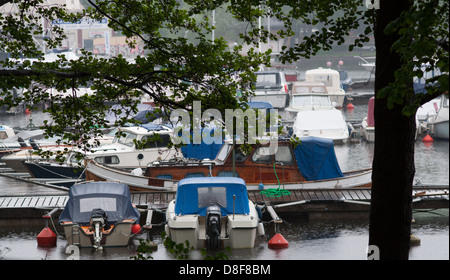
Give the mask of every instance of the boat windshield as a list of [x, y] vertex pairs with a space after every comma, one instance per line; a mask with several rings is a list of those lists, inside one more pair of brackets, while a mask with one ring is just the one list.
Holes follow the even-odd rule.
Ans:
[[294, 94], [292, 101], [292, 105], [295, 106], [332, 106], [331, 102], [328, 96], [322, 95], [299, 95], [295, 96]]
[[118, 143], [124, 144], [124, 145], [132, 147], [134, 144], [134, 140], [138, 137], [136, 136], [138, 135], [127, 132], [122, 132], [122, 135], [117, 139]]
[[223, 162], [226, 160], [228, 154], [232, 147], [230, 144], [226, 143], [224, 143], [218, 153], [217, 152], [216, 160]]
[[213, 205], [217, 205], [221, 207], [221, 208], [225, 208], [227, 207], [227, 203], [226, 188], [224, 187], [200, 187], [197, 189], [198, 195], [198, 206], [199, 208], [208, 207]]
[[314, 86], [310, 88], [311, 87], [305, 86], [299, 86], [295, 88], [295, 93], [325, 93], [325, 88], [323, 87], [318, 87]]

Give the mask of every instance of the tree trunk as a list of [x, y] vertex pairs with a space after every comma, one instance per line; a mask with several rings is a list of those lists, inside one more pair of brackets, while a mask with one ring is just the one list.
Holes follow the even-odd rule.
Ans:
[[[412, 208], [412, 185], [415, 172], [414, 157], [415, 116], [407, 117], [402, 114], [403, 105], [395, 105], [393, 109], [387, 109], [387, 99], [378, 97], [379, 91], [390, 83], [394, 81], [394, 71], [399, 68], [402, 63], [398, 54], [391, 52], [390, 48], [397, 38], [398, 34], [385, 35], [384, 31], [387, 24], [398, 17], [402, 11], [409, 9], [411, 2], [407, 0], [385, 1], [380, 2], [380, 8], [377, 12], [375, 27], [375, 38], [377, 54], [376, 59], [376, 69], [375, 92], [376, 99], [374, 112], [376, 133], [373, 166], [369, 240], [369, 244], [378, 246], [380, 259], [408, 259], [411, 228]], [[404, 100], [405, 104], [412, 101], [405, 96]], [[412, 92], [412, 80], [410, 86]]]

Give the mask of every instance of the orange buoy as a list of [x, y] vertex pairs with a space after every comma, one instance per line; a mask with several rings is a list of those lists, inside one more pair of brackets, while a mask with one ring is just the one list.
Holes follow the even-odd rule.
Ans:
[[131, 229], [133, 234], [139, 234], [141, 231], [141, 226], [138, 224], [134, 224]]
[[268, 247], [274, 249], [287, 248], [289, 243], [287, 241], [281, 234], [277, 233], [272, 238], [268, 243]]
[[354, 109], [354, 105], [352, 103], [348, 103], [346, 107], [348, 109]]
[[46, 227], [38, 234], [37, 238], [38, 246], [48, 247], [52, 247], [56, 246], [56, 241], [57, 237], [55, 233], [48, 227]]
[[427, 134], [423, 139], [422, 141], [425, 143], [428, 143], [433, 142], [433, 138], [429, 135]]

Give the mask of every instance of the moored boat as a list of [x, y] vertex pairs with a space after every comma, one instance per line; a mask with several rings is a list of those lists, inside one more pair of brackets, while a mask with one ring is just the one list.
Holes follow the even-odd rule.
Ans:
[[171, 239], [177, 243], [187, 242], [196, 249], [205, 248], [213, 250], [223, 248], [228, 246], [233, 249], [246, 248], [253, 248], [257, 234], [264, 235], [264, 230], [255, 204], [249, 200], [245, 181], [239, 178], [203, 177], [205, 178], [196, 178], [184, 179], [179, 182], [176, 199], [170, 202], [166, 211], [166, 232]]
[[375, 97], [371, 97], [369, 100], [368, 105], [368, 110], [367, 117], [366, 117], [362, 120], [360, 129], [360, 133], [363, 139], [364, 139], [368, 142], [374, 142], [375, 140], [375, 124], [374, 113]]
[[371, 169], [366, 169], [348, 172], [342, 172], [340, 168], [334, 151], [333, 140], [319, 137], [300, 137], [301, 143], [295, 147], [290, 141], [279, 141], [276, 149], [267, 145], [253, 145], [250, 152], [245, 153], [237, 146], [233, 147], [233, 143], [226, 140], [214, 160], [206, 159], [189, 159], [183, 158], [154, 162], [147, 166], [144, 175], [138, 176], [101, 165], [93, 161], [88, 161], [86, 171], [86, 180], [107, 180], [125, 183], [134, 189], [138, 189], [145, 185], [143, 189], [176, 190], [176, 182], [184, 178], [201, 177], [240, 177], [246, 182], [248, 190], [257, 190], [282, 186], [287, 190], [344, 187], [342, 188], [361, 187], [371, 187]]
[[64, 229], [65, 237], [69, 245], [75, 245], [82, 248], [87, 247], [92, 247], [96, 248], [107, 247], [127, 246], [131, 237], [133, 236], [132, 227], [139, 223], [140, 213], [132, 204], [128, 187], [123, 184], [111, 182], [89, 182], [91, 183], [78, 184], [71, 187], [69, 191], [69, 199], [64, 209], [59, 218], [59, 223]]
[[343, 116], [341, 111], [336, 109], [330, 109], [332, 110], [310, 111], [301, 111], [297, 113], [292, 130], [295, 137], [300, 137], [313, 136], [322, 138], [331, 139], [336, 143], [342, 144], [347, 142], [350, 136], [349, 127]]
[[[172, 129], [163, 125], [149, 124], [141, 126], [119, 128], [120, 132], [119, 136], [114, 139], [112, 144], [100, 146], [92, 149], [88, 152], [80, 151], [83, 157], [87, 158], [108, 166], [130, 170], [138, 168], [145, 168], [147, 164], [158, 159], [173, 157], [177, 152], [175, 148], [167, 148], [167, 145], [170, 140], [170, 133], [172, 133]], [[57, 162], [54, 160], [45, 160], [37, 158], [37, 160], [24, 160], [23, 164], [31, 175], [36, 178], [61, 178], [84, 179], [84, 162], [77, 153], [77, 149], [67, 155], [64, 162]], [[139, 141], [143, 142], [143, 147], [138, 147], [134, 141]]]
[[260, 71], [256, 72], [257, 80], [255, 85], [256, 89], [255, 94], [251, 99], [251, 101], [265, 101], [270, 102], [273, 107], [279, 109], [284, 109], [288, 102], [288, 85], [285, 77], [284, 72], [278, 71]]
[[338, 71], [332, 69], [319, 67], [319, 68], [306, 71], [305, 76], [305, 81], [314, 82], [323, 82], [327, 88], [329, 94], [332, 102], [336, 102], [336, 107], [339, 108], [343, 107], [345, 96], [345, 92], [341, 85], [340, 75]]

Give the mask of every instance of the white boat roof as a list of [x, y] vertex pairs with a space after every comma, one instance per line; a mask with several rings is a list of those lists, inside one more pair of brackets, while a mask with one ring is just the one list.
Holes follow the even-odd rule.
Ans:
[[156, 125], [159, 127], [157, 128], [149, 129], [145, 127], [141, 126], [124, 127], [120, 127], [120, 131], [128, 132], [139, 135], [148, 135], [153, 134], [156, 132], [169, 132], [173, 131], [168, 127], [163, 125]]
[[346, 123], [340, 110], [333, 109], [331, 110], [305, 111], [300, 111], [297, 115], [294, 124], [294, 129], [304, 130], [323, 129], [338, 129], [346, 127]]

